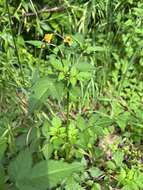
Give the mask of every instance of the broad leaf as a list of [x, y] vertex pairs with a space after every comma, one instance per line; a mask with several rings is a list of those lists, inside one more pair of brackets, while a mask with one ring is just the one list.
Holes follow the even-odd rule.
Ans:
[[121, 129], [122, 130], [124, 131], [128, 123], [129, 118], [130, 114], [127, 112], [125, 112], [117, 116], [116, 121], [119, 126]]
[[98, 178], [99, 176], [103, 175], [103, 171], [102, 171], [97, 167], [91, 167], [89, 170], [90, 173], [92, 177]]
[[51, 55], [50, 58], [51, 65], [54, 66], [52, 67], [59, 71], [63, 71], [63, 66], [60, 60], [55, 57], [57, 56]]
[[71, 175], [75, 172], [83, 171], [82, 170], [83, 168], [81, 164], [79, 163], [74, 163], [70, 164], [60, 161], [48, 160], [50, 161], [43, 161], [39, 163], [35, 166], [31, 172], [31, 182], [34, 183], [32, 182], [36, 183], [38, 180], [38, 184], [41, 183], [40, 187], [42, 184], [45, 187], [47, 187], [47, 181], [48, 181], [50, 189], [51, 188], [55, 186], [61, 182], [63, 180]]
[[10, 178], [14, 181], [16, 181], [23, 178], [23, 177], [28, 175], [32, 166], [32, 157], [30, 152], [27, 148], [27, 150], [25, 150], [19, 153], [17, 157], [12, 161], [11, 162], [9, 166], [8, 173], [9, 171]]
[[99, 183], [94, 183], [92, 189], [90, 190], [101, 190], [101, 187]]
[[89, 72], [93, 70], [94, 68], [94, 66], [87, 62], [80, 62], [74, 66], [81, 72], [88, 72], [89, 70]]
[[74, 189], [79, 190], [84, 190], [84, 189], [78, 182], [77, 183], [73, 177], [72, 175], [71, 178], [70, 176], [66, 183], [65, 190], [76, 190]]
[[41, 47], [43, 44], [43, 42], [35, 40], [29, 40], [31, 41], [26, 41], [26, 43], [27, 43], [34, 46], [38, 48], [42, 48]]
[[37, 109], [41, 107], [48, 97], [48, 96], [52, 96], [52, 98], [60, 99], [61, 97], [61, 95], [63, 91], [63, 85], [61, 84], [56, 84], [56, 82], [50, 78], [46, 77], [46, 78], [39, 79], [34, 85], [31, 90], [31, 93], [29, 99], [29, 112], [33, 112], [35, 108], [36, 109]]
[[113, 160], [115, 161], [116, 165], [120, 167], [121, 166], [124, 159], [124, 153], [121, 151], [120, 150], [116, 151], [113, 155]]
[[48, 161], [42, 161], [34, 166], [27, 177], [17, 183], [20, 188], [20, 190], [26, 190], [24, 189], [31, 190], [44, 190], [54, 187], [59, 184], [64, 180], [65, 180], [74, 173], [77, 172], [84, 170], [82, 164], [78, 163], [73, 163], [69, 164], [62, 161], [46, 160]]

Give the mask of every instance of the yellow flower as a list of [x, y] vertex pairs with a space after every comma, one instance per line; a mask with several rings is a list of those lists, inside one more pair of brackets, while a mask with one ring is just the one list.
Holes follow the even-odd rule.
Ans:
[[73, 41], [72, 40], [71, 36], [66, 36], [64, 39], [64, 43], [66, 43], [70, 46], [71, 46]]
[[51, 43], [53, 36], [53, 34], [45, 34], [44, 39], [42, 39], [46, 42]]

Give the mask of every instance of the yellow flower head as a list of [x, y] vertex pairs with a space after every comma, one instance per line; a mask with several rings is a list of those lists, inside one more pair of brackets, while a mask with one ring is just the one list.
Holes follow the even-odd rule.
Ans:
[[64, 39], [64, 43], [66, 43], [70, 46], [71, 46], [73, 41], [72, 40], [71, 36], [66, 36]]
[[42, 39], [46, 42], [51, 43], [53, 36], [53, 34], [45, 34], [44, 39]]

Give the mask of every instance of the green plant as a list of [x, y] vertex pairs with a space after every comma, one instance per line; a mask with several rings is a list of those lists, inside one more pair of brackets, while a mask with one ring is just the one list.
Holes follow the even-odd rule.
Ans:
[[123, 188], [123, 190], [132, 189], [138, 189], [136, 190], [142, 189], [142, 173], [136, 168], [133, 168], [129, 169], [126, 170], [122, 169], [121, 170], [119, 175], [118, 178], [119, 183], [117, 184], [122, 184], [123, 186], [122, 190]]
[[0, 5], [0, 16], [1, 20], [0, 31], [0, 126], [0, 189], [23, 190], [27, 189], [78, 190], [89, 189], [93, 190], [130, 189], [142, 189], [143, 168], [142, 163], [142, 133], [143, 129], [142, 104], [143, 100], [142, 69], [142, 14], [143, 2], [132, 0], [123, 1], [87, 0], [43, 1], [21, 1], [1, 0]]

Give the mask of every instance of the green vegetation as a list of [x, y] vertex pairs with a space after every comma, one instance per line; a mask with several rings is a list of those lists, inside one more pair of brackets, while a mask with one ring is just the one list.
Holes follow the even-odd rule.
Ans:
[[0, 0], [0, 7], [0, 121], [0, 190], [99, 190], [143, 190], [143, 184], [143, 71], [143, 2], [138, 0], [76, 0], [52, 0], [30, 1], [22, 0]]

